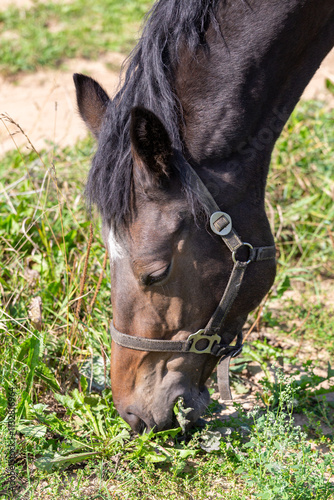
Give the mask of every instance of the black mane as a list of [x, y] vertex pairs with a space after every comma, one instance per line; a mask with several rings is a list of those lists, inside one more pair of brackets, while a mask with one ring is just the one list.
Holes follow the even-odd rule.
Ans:
[[177, 63], [180, 46], [186, 46], [194, 55], [198, 47], [205, 44], [205, 33], [211, 23], [218, 27], [215, 15], [218, 0], [159, 0], [150, 11], [140, 40], [128, 59], [123, 85], [113, 100], [109, 103], [99, 140], [99, 145], [90, 170], [86, 187], [86, 193], [89, 204], [96, 204], [104, 219], [114, 221], [116, 225], [126, 220], [129, 215], [132, 185], [132, 161], [130, 147], [130, 113], [133, 106], [140, 105], [152, 110], [163, 122], [170, 136], [173, 146], [177, 152], [177, 166], [185, 192], [194, 214], [198, 207], [198, 201], [187, 179], [185, 160], [182, 155], [182, 143], [179, 127], [181, 117], [177, 97], [173, 91], [173, 68]]

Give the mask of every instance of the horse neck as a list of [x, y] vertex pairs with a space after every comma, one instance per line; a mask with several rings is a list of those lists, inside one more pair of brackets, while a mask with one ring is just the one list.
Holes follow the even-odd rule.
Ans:
[[332, 0], [297, 0], [264, 2], [260, 0], [255, 0], [248, 3], [227, 0], [221, 2], [217, 14], [218, 26], [210, 25], [206, 37], [207, 47], [199, 50], [195, 57], [185, 50], [176, 71], [176, 92], [183, 108], [184, 120], [183, 137], [189, 160], [207, 182], [221, 186], [219, 198], [227, 205], [250, 198], [263, 208], [265, 183], [273, 147], [284, 125], [310, 79], [327, 53], [334, 44], [334, 4]]

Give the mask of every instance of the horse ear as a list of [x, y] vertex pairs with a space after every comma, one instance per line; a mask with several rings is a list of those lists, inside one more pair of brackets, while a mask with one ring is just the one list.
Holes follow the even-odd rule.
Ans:
[[74, 74], [73, 79], [75, 84], [77, 101], [79, 111], [82, 118], [95, 137], [98, 138], [107, 107], [107, 106], [110, 101], [109, 97], [102, 87], [94, 80], [87, 76], [80, 74]]
[[132, 109], [131, 116], [130, 135], [133, 155], [135, 160], [134, 164], [144, 168], [151, 178], [159, 183], [168, 179], [171, 173], [171, 166], [172, 146], [170, 138], [166, 129], [158, 117], [152, 112], [142, 107], [137, 106]]

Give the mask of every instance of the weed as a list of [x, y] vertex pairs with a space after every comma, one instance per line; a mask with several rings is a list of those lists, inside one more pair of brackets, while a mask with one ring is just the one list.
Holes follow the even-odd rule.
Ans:
[[326, 479], [326, 473], [333, 473], [333, 465], [331, 455], [327, 453], [321, 457], [311, 447], [307, 440], [306, 434], [302, 432], [300, 428], [294, 425], [293, 414], [296, 398], [302, 387], [296, 386], [295, 381], [278, 371], [277, 376], [276, 394], [270, 396], [269, 402], [275, 402], [276, 406], [275, 410], [268, 406], [265, 412], [259, 408], [254, 409], [250, 414], [252, 421], [250, 439], [235, 452], [240, 461], [240, 466], [236, 472], [246, 480], [248, 485], [256, 491], [256, 498], [272, 500], [290, 499], [330, 499], [334, 487]]

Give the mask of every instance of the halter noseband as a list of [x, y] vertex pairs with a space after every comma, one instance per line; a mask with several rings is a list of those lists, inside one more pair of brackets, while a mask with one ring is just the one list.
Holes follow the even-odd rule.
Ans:
[[[204, 354], [210, 354], [221, 358], [217, 370], [220, 395], [222, 400], [232, 400], [229, 381], [229, 367], [230, 359], [238, 355], [242, 349], [242, 332], [238, 332], [236, 344], [231, 346], [223, 343], [220, 331], [228, 313], [240, 289], [246, 268], [250, 263], [255, 262], [275, 259], [276, 250], [274, 245], [254, 248], [251, 244], [242, 241], [233, 228], [231, 217], [226, 213], [221, 211], [204, 184], [189, 165], [189, 174], [192, 185], [200, 193], [211, 213], [210, 222], [211, 229], [215, 234], [219, 235], [231, 252], [234, 265], [228, 282], [223, 295], [215, 311], [204, 329], [200, 329], [196, 333], [190, 334], [186, 341], [163, 340], [137, 337], [119, 332], [111, 321], [110, 330], [112, 340], [118, 345], [132, 349], [150, 352], [170, 352]], [[244, 246], [249, 250], [247, 260], [243, 261], [238, 260], [237, 251]]]

